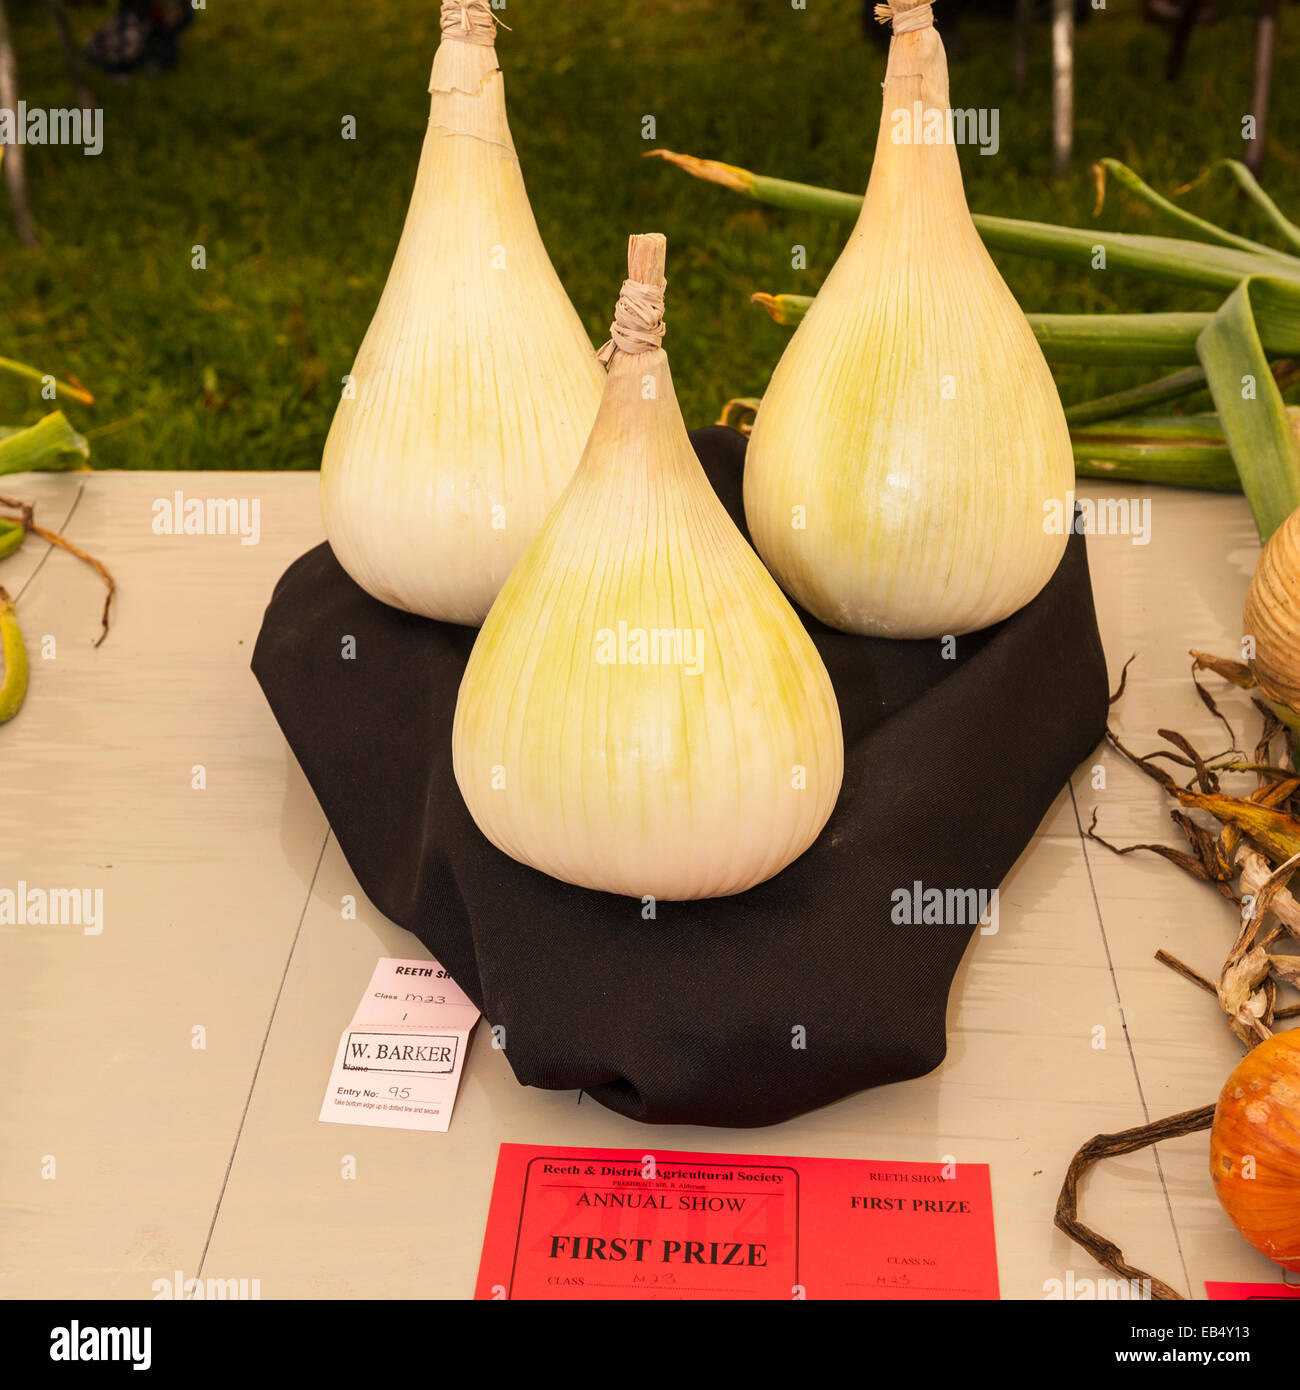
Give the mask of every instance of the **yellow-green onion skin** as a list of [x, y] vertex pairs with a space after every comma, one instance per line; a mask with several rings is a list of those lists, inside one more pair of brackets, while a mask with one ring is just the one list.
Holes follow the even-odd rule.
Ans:
[[385, 603], [432, 618], [474, 625], [480, 624], [503, 581], [573, 473], [597, 408], [604, 379], [584, 329], [552, 267], [533, 217], [506, 118], [503, 79], [493, 47], [445, 38], [437, 52], [431, 82], [431, 113], [412, 199], [389, 278], [336, 410], [322, 459], [321, 500], [325, 532], [340, 563], [362, 587]]
[[[460, 689], [453, 731], [454, 774], [476, 823], [503, 852], [565, 882], [639, 898], [690, 899], [736, 894], [778, 872], [812, 844], [834, 807], [843, 774], [843, 743], [837, 701], [821, 658], [793, 610], [720, 504], [689, 443], [662, 348], [614, 356], [592, 436], [570, 485], [502, 589], [476, 641]], [[677, 633], [684, 660], [623, 660], [614, 633]]]
[[852, 237], [782, 356], [755, 419], [747, 456], [744, 492], [746, 516], [757, 549], [788, 593], [827, 624], [856, 633], [917, 638], [966, 633], [1005, 618], [1033, 598], [1055, 571], [1067, 540], [1059, 521], [1074, 475], [1068, 428], [1050, 371], [1028, 323], [986, 252], [968, 212], [954, 143], [895, 143], [894, 133], [907, 130], [895, 113], [949, 108], [946, 63], [938, 33], [931, 27], [893, 38], [876, 156], [866, 196]]

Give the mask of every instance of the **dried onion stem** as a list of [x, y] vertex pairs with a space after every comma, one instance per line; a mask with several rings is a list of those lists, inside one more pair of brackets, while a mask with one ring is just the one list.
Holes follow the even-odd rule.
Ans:
[[33, 519], [34, 509], [33, 505], [11, 497], [0, 495], [0, 505], [18, 508], [20, 513], [15, 516], [0, 516], [0, 520], [13, 522], [22, 526], [48, 543], [66, 551], [94, 568], [104, 581], [107, 590], [101, 614], [101, 631], [93, 646], [100, 646], [108, 634], [110, 607], [116, 591], [116, 583], [111, 573], [102, 562], [57, 533], [35, 523]]
[[1120, 1247], [1080, 1221], [1078, 1215], [1080, 1182], [1089, 1169], [1100, 1160], [1133, 1153], [1160, 1141], [1210, 1129], [1213, 1122], [1216, 1106], [1209, 1105], [1117, 1133], [1096, 1135], [1080, 1148], [1069, 1165], [1057, 1203], [1054, 1225], [1087, 1251], [1104, 1267], [1128, 1280], [1149, 1284], [1152, 1299], [1160, 1301], [1183, 1301], [1183, 1296], [1163, 1281], [1141, 1269], [1128, 1264]]

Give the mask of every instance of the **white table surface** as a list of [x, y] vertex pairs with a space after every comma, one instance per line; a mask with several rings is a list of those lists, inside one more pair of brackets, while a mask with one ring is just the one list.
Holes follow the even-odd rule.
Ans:
[[[103, 589], [88, 566], [32, 538], [0, 567], [0, 580], [16, 597], [33, 664], [27, 705], [0, 733], [8, 792], [0, 800], [0, 885], [103, 888], [104, 930], [0, 925], [0, 1035], [7, 1072], [0, 1096], [0, 1291], [4, 1296], [149, 1298], [159, 1278], [257, 1278], [262, 1297], [466, 1297], [471, 1295], [500, 1142], [933, 1161], [990, 1163], [1003, 1297], [1042, 1299], [1047, 1280], [1106, 1275], [1051, 1225], [1067, 1160], [1085, 1138], [1213, 1101], [1241, 1052], [1208, 997], [1152, 959], [1160, 946], [1216, 976], [1236, 925], [1230, 905], [1154, 855], [1113, 856], [1081, 836], [1094, 805], [1108, 839], [1178, 841], [1162, 791], [1104, 746], [1082, 764], [1002, 886], [999, 933], [974, 938], [951, 993], [948, 1060], [928, 1077], [863, 1093], [791, 1122], [760, 1130], [638, 1126], [575, 1094], [521, 1088], [483, 1027], [475, 1033], [449, 1134], [319, 1124], [317, 1117], [335, 1049], [379, 956], [425, 957], [425, 949], [366, 902], [248, 667], [272, 584], [293, 559], [321, 539], [316, 474], [82, 473], [9, 477], [1, 491], [38, 503], [37, 519], [105, 560], [120, 584], [110, 638], [93, 649]], [[1152, 540], [1090, 536], [1094, 591], [1113, 684], [1127, 655], [1139, 653], [1113, 721], [1127, 743], [1146, 752], [1166, 725], [1213, 752], [1227, 741], [1194, 694], [1187, 648], [1237, 654], [1242, 601], [1259, 547], [1243, 500], [1127, 486], [1125, 494], [1152, 499]], [[1281, 1271], [1242, 1243], [1215, 1202], [1203, 1133], [1103, 1165], [1086, 1185], [1082, 1216], [1184, 1294], [1203, 1299], [1205, 1279], [1277, 1282]], [[154, 534], [154, 500], [185, 496], [259, 499], [261, 539]], [[1242, 695], [1223, 697], [1252, 748], [1258, 723]], [[357, 894], [357, 921], [341, 916], [343, 895]]]

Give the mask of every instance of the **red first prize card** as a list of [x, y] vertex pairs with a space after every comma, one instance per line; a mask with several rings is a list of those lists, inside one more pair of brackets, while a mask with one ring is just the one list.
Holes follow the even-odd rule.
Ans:
[[983, 1164], [896, 1163], [822, 1159], [806, 1161], [810, 1189], [807, 1227], [802, 1240], [808, 1298], [949, 1300], [999, 1298], [989, 1167]]
[[997, 1298], [998, 1292], [988, 1168], [984, 1165], [904, 1164], [744, 1155], [555, 1148], [502, 1144], [475, 1294], [481, 1299], [928, 1299]]
[[1300, 1299], [1300, 1285], [1295, 1286], [1277, 1283], [1272, 1284], [1206, 1281], [1207, 1298], [1211, 1301], [1275, 1301], [1293, 1299]]

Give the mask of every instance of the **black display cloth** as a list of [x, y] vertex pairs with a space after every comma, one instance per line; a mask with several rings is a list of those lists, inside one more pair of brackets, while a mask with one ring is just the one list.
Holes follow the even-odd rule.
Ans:
[[[994, 890], [1010, 870], [1069, 775], [1104, 735], [1109, 694], [1082, 536], [1074, 535], [1052, 580], [1026, 608], [998, 625], [951, 642], [873, 639], [833, 631], [800, 611], [835, 685], [846, 744], [844, 789], [817, 843], [773, 879], [733, 898], [657, 905], [649, 921], [639, 900], [569, 886], [512, 860], [485, 839], [467, 813], [452, 772], [451, 730], [459, 683], [476, 631], [392, 610], [361, 591], [323, 543], [292, 564], [275, 588], [255, 649], [252, 668], [362, 888], [379, 910], [419, 938], [503, 1034], [505, 1056], [523, 1085], [582, 1089], [611, 1110], [645, 1122], [747, 1127], [779, 1122], [866, 1088], [923, 1075], [944, 1060], [948, 990], [975, 926], [968, 889]], [[742, 532], [743, 436], [712, 426], [690, 436], [713, 486]], [[926, 920], [927, 891], [944, 891], [946, 921]], [[996, 545], [996, 538], [973, 533], [969, 545]], [[345, 638], [355, 639], [355, 658], [344, 659]]]

